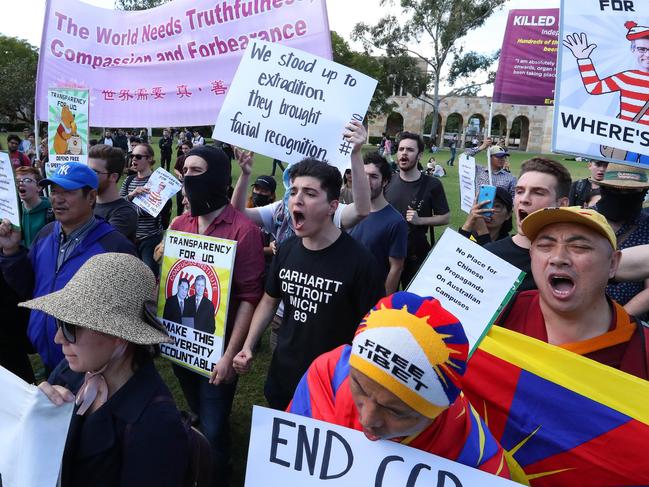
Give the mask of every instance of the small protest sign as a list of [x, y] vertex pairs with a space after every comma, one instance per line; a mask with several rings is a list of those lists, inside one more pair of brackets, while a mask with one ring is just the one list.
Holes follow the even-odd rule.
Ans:
[[494, 102], [522, 105], [553, 105], [554, 99], [558, 45], [559, 9], [520, 9], [510, 10], [495, 79], [493, 98]]
[[459, 158], [459, 166], [458, 170], [460, 191], [461, 210], [467, 213], [470, 213], [475, 201], [476, 193], [475, 185], [476, 167], [475, 158], [462, 153]]
[[561, 4], [561, 40], [557, 73], [557, 93], [553, 133], [552, 150], [558, 152], [649, 168], [649, 64], [646, 53], [649, 49], [649, 22], [649, 2], [627, 1], [587, 0], [577, 2], [564, 0]]
[[409, 286], [407, 290], [422, 296], [431, 296], [438, 299], [444, 307], [458, 318], [463, 326], [469, 342], [471, 354], [497, 317], [501, 309], [511, 298], [522, 281], [525, 273], [470, 240], [447, 228], [442, 236], [428, 256]]
[[27, 383], [4, 368], [0, 366], [0, 388], [5, 396], [0, 404], [0, 475], [2, 487], [40, 487], [57, 485], [64, 449], [74, 402], [68, 402], [58, 406], [54, 404], [35, 386]]
[[15, 228], [20, 228], [21, 224], [20, 220], [19, 203], [14, 177], [13, 170], [8, 154], [0, 151], [0, 221], [7, 218]]
[[67, 162], [74, 162], [87, 163], [88, 151], [89, 120], [88, 115], [89, 105], [88, 90], [68, 88], [48, 89], [48, 149], [49, 159], [46, 165], [46, 173], [48, 177], [56, 171], [60, 164]]
[[310, 156], [328, 162], [342, 169], [348, 167], [352, 145], [342, 138], [344, 127], [352, 118], [362, 122], [375, 89], [377, 81], [363, 74], [336, 63], [300, 50], [256, 40], [249, 45], [243, 57], [219, 114], [212, 137], [292, 164]]
[[254, 405], [246, 474], [245, 487], [265, 487], [269, 485], [269, 479], [273, 479], [273, 485], [292, 487], [330, 486], [335, 487], [362, 486], [424, 485], [454, 487], [475, 485], [486, 486], [510, 486], [519, 485], [507, 480], [447, 459], [391, 441], [369, 441], [362, 432], [321, 421]]
[[131, 201], [137, 206], [141, 208], [152, 216], [157, 217], [164, 207], [167, 202], [182, 188], [182, 183], [175, 178], [172, 174], [162, 168], [158, 168], [152, 173], [144, 188], [149, 191], [138, 195]]
[[166, 327], [174, 343], [161, 345], [162, 354], [177, 363], [203, 375], [209, 376], [215, 363], [222, 357], [229, 299], [231, 290], [231, 280], [236, 250], [236, 241], [176, 231], [168, 231], [166, 235], [158, 298], [157, 315]]

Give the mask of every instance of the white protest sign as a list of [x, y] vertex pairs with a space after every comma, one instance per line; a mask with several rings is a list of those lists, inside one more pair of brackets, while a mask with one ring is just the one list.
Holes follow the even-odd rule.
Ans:
[[8, 219], [12, 225], [20, 228], [21, 223], [20, 218], [18, 197], [14, 177], [12, 164], [7, 153], [0, 152], [0, 222], [4, 219]]
[[57, 483], [70, 420], [74, 405], [73, 401], [57, 407], [36, 387], [27, 383], [4, 368], [0, 366], [0, 388], [4, 397], [0, 404], [0, 486], [5, 487], [54, 487]]
[[256, 40], [248, 45], [219, 114], [212, 137], [292, 164], [310, 156], [328, 162], [342, 169], [348, 167], [352, 145], [342, 138], [345, 124], [354, 119], [359, 121], [363, 120], [377, 83], [374, 79], [344, 66], [300, 50]]
[[427, 485], [440, 487], [483, 486], [513, 486], [518, 484], [447, 459], [391, 441], [369, 441], [362, 432], [305, 417], [258, 406], [254, 406], [246, 472], [245, 487], [266, 487], [270, 485], [281, 485], [287, 487], [329, 486], [333, 487], [366, 486], [402, 486]]
[[645, 167], [649, 167], [649, 70], [646, 51], [649, 47], [649, 39], [646, 35], [649, 16], [649, 2], [633, 0], [594, 0], [566, 1], [561, 1], [560, 39], [556, 89], [552, 151]]
[[460, 190], [461, 210], [469, 214], [475, 202], [476, 193], [475, 186], [475, 169], [476, 165], [475, 158], [467, 155], [466, 153], [459, 156], [459, 166], [458, 170]]
[[237, 242], [208, 236], [169, 230], [166, 234], [158, 298], [157, 316], [166, 327], [174, 342], [160, 345], [162, 354], [178, 364], [209, 377], [214, 365], [222, 357], [233, 270]]
[[150, 192], [137, 195], [132, 201], [136, 205], [141, 208], [152, 216], [157, 217], [164, 207], [168, 200], [174, 196], [182, 187], [182, 183], [167, 171], [162, 168], [157, 168], [151, 175], [144, 188]]
[[446, 309], [457, 317], [462, 324], [468, 339], [471, 354], [497, 317], [501, 309], [511, 298], [522, 281], [525, 273], [470, 240], [447, 228], [442, 236], [428, 256], [409, 286], [407, 290], [416, 294], [437, 298]]

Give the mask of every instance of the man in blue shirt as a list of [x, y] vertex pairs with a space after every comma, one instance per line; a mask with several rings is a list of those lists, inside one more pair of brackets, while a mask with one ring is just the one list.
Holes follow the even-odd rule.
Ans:
[[350, 235], [356, 240], [364, 245], [374, 256], [381, 266], [380, 271], [385, 283], [386, 295], [392, 294], [397, 290], [402, 271], [407, 250], [408, 227], [404, 218], [393, 206], [389, 204], [384, 195], [384, 189], [393, 174], [387, 161], [377, 152], [371, 152], [364, 156], [364, 169], [369, 181], [371, 196], [371, 212], [366, 218], [349, 230]]

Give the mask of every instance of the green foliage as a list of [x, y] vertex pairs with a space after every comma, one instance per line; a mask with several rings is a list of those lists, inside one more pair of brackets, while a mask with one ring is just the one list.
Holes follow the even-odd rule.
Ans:
[[[487, 18], [503, 5], [506, 0], [399, 0], [402, 11], [398, 18], [394, 15], [386, 15], [374, 25], [360, 23], [355, 26], [352, 37], [362, 42], [368, 53], [377, 48], [385, 53], [389, 57], [410, 56], [421, 61], [426, 67], [426, 75], [424, 84], [414, 83], [418, 89], [409, 92], [433, 107], [433, 113], [437, 113], [441, 97], [439, 93], [440, 85], [443, 81], [443, 69], [450, 64], [451, 72], [446, 80], [452, 84], [463, 82], [462, 86], [456, 87], [445, 96], [474, 93], [483, 85], [493, 81], [493, 76], [486, 75], [483, 80], [469, 80], [473, 75], [490, 67], [498, 55], [486, 56], [470, 52], [465, 55], [457, 44], [467, 33], [483, 25]], [[433, 116], [432, 133], [437, 132], [437, 117]], [[394, 0], [381, 0], [382, 6], [394, 4]]]
[[153, 8], [168, 2], [169, 0], [115, 0], [115, 5], [116, 9], [133, 11], [138, 10], [144, 10]]
[[33, 125], [34, 101], [36, 73], [38, 61], [38, 54], [37, 49], [26, 41], [17, 38], [0, 35], [0, 86], [0, 116], [5, 117], [10, 121], [21, 121]]

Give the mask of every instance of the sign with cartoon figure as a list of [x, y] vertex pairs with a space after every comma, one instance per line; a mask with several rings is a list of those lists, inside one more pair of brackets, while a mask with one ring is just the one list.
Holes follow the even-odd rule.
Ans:
[[553, 151], [645, 167], [649, 166], [649, 3], [636, 0], [599, 0], [563, 1], [561, 7], [561, 35], [556, 104], [554, 119]]
[[54, 173], [60, 164], [67, 162], [76, 162], [87, 164], [89, 123], [88, 112], [88, 90], [78, 89], [57, 88], [48, 90], [48, 145], [49, 161], [46, 165], [46, 172], [48, 176]]
[[222, 357], [229, 298], [231, 287], [231, 279], [236, 249], [235, 241], [176, 231], [168, 231], [166, 235], [158, 299], [157, 315], [166, 327], [174, 343], [161, 345], [161, 353], [173, 361], [198, 373], [209, 377], [214, 364]]
[[182, 184], [171, 174], [162, 168], [158, 168], [152, 174], [144, 187], [148, 191], [138, 195], [133, 199], [133, 203], [154, 217], [157, 217], [162, 210], [169, 199], [173, 197], [182, 188]]

